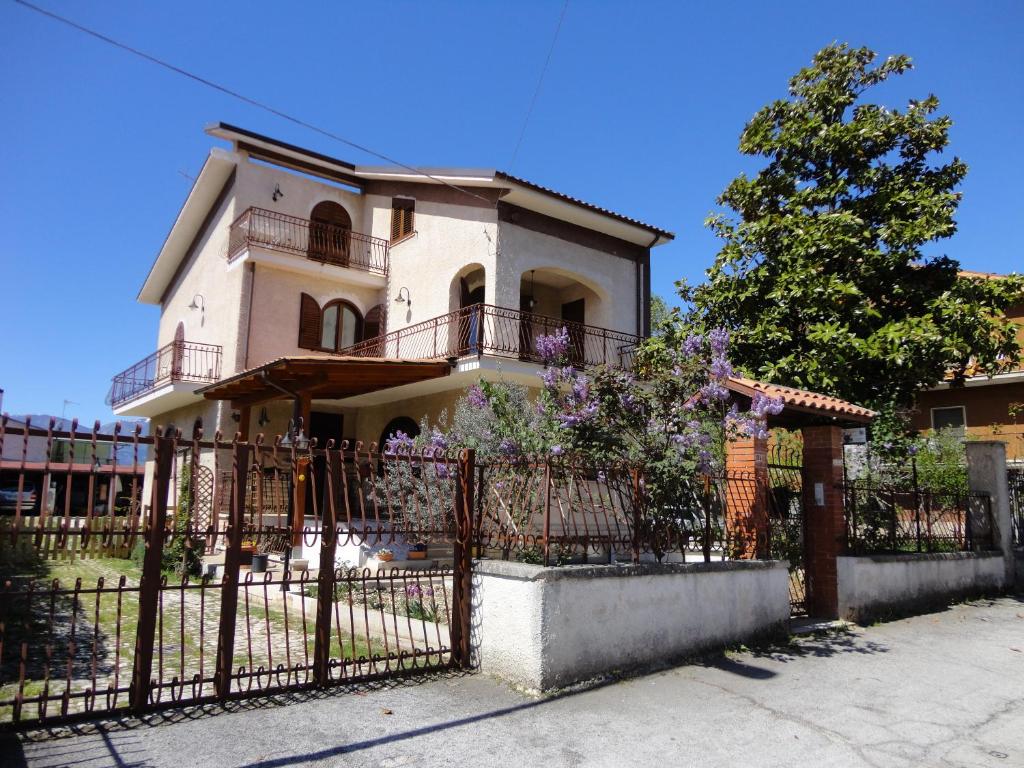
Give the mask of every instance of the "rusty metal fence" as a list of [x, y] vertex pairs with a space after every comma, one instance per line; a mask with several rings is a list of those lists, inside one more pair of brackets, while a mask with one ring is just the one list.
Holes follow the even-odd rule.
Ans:
[[[472, 456], [386, 456], [343, 446], [303, 452], [273, 444], [203, 439], [198, 429], [189, 441], [174, 432], [133, 439], [151, 450], [152, 467], [147, 506], [128, 523], [112, 525], [90, 518], [63, 527], [60, 559], [45, 558], [38, 523], [23, 511], [5, 518], [0, 543], [0, 724], [29, 726], [316, 687], [469, 665], [468, 590]], [[270, 466], [290, 468], [290, 493], [283, 503], [252, 504], [250, 476]], [[233, 478], [226, 488], [213, 485], [213, 507], [227, 512], [196, 516], [191, 491], [207, 463], [214, 474], [228, 470]], [[449, 556], [441, 560], [389, 568], [385, 551], [430, 543]], [[107, 543], [106, 558], [84, 560], [83, 542], [101, 539]], [[283, 554], [262, 574], [256, 563], [273, 551]], [[366, 553], [362, 563], [345, 563], [341, 550]]]
[[[203, 437], [199, 427], [188, 440], [172, 429], [151, 437], [132, 435], [132, 445], [150, 459], [146, 500], [123, 519], [93, 516], [63, 518], [58, 545], [44, 545], [47, 531], [24, 509], [5, 518], [0, 541], [0, 723], [21, 727], [128, 713], [470, 666], [470, 574], [473, 554], [541, 563], [724, 559], [765, 550], [766, 541], [749, 542], [749, 529], [730, 523], [730, 507], [765, 495], [763, 480], [754, 475], [695, 476], [678, 502], [663, 510], [646, 503], [644, 469], [630, 466], [584, 467], [563, 461], [511, 460], [477, 464], [473, 453], [389, 453], [347, 444], [303, 447]], [[88, 558], [85, 542], [104, 541], [101, 557]], [[59, 557], [48, 557], [46, 547], [58, 546]]]

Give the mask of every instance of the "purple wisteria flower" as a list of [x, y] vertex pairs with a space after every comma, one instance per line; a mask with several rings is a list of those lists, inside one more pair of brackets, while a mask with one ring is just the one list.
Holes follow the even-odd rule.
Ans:
[[688, 357], [692, 357], [696, 355], [701, 351], [704, 341], [702, 336], [698, 334], [688, 335], [683, 342], [681, 348], [684, 355]]
[[515, 441], [509, 438], [504, 438], [500, 443], [498, 447], [499, 452], [503, 455], [510, 456], [518, 455], [520, 452], [520, 447]]
[[399, 429], [390, 437], [385, 442], [385, 453], [393, 455], [400, 453], [409, 453], [415, 448], [415, 440]]
[[475, 408], [480, 409], [486, 408], [488, 404], [488, 399], [482, 388], [478, 385], [473, 384], [467, 391], [467, 400], [470, 405]]
[[556, 444], [556, 445], [551, 446], [550, 451], [551, 455], [556, 456], [561, 456], [563, 453], [563, 449], [561, 445]]
[[729, 343], [729, 332], [723, 328], [717, 328], [708, 333], [708, 338], [711, 350], [713, 356], [724, 356], [727, 351]]
[[538, 354], [546, 364], [555, 363], [562, 359], [568, 350], [570, 341], [568, 331], [566, 327], [562, 327], [559, 331], [549, 335], [545, 334], [538, 335], [535, 341], [535, 347]]

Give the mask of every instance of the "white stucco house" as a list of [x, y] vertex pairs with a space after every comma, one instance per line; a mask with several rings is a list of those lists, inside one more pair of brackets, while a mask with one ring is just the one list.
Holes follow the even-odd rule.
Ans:
[[355, 165], [220, 122], [206, 132], [228, 146], [212, 148], [139, 293], [138, 301], [161, 306], [154, 354], [113, 377], [110, 399], [117, 416], [147, 417], [156, 425], [175, 424], [187, 434], [197, 416], [203, 419], [206, 434], [283, 435], [298, 415], [311, 438], [374, 442], [451, 407], [466, 387], [481, 376], [539, 384], [534, 336], [568, 326], [577, 363], [584, 365], [627, 362], [637, 341], [649, 333], [650, 250], [674, 237], [670, 232], [496, 170], [382, 168]]

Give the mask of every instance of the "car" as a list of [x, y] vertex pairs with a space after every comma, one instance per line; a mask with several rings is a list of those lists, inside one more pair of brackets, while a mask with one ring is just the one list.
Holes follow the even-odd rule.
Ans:
[[25, 510], [34, 508], [37, 501], [37, 495], [35, 485], [31, 483], [24, 483], [21, 489], [19, 498], [19, 489], [17, 484], [7, 485], [0, 487], [0, 509], [18, 509], [20, 499], [20, 509]]

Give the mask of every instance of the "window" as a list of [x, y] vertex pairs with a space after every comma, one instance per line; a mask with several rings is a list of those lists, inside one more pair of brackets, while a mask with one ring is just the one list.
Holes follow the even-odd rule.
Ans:
[[966, 423], [966, 416], [965, 407], [961, 406], [931, 408], [931, 415], [932, 429], [939, 430], [950, 428], [963, 431]]
[[300, 310], [298, 346], [305, 349], [336, 351], [352, 345], [362, 340], [362, 318], [357, 309], [348, 302], [340, 299], [329, 302], [322, 308], [314, 298], [303, 292], [300, 302]]
[[393, 198], [392, 205], [391, 242], [393, 243], [411, 235], [414, 231], [414, 215], [415, 203], [413, 199], [399, 198]]

